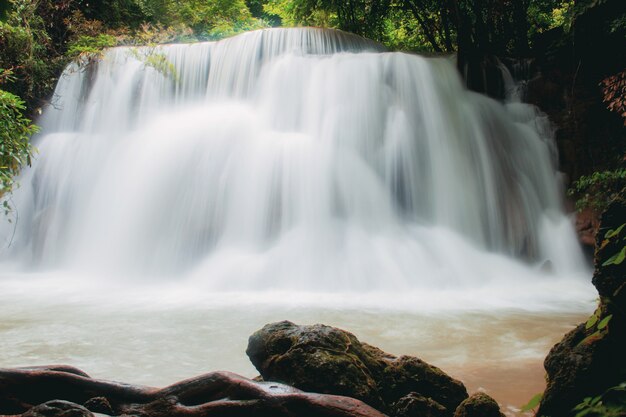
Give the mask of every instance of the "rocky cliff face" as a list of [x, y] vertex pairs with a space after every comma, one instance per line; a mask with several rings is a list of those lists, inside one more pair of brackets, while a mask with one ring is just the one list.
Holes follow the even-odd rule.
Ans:
[[[592, 317], [567, 334], [562, 341], [553, 347], [546, 359], [544, 365], [548, 375], [547, 387], [537, 415], [555, 417], [576, 415], [574, 408], [588, 397], [600, 396], [611, 388], [626, 381], [626, 262], [623, 258], [626, 250], [626, 192], [623, 197], [613, 202], [603, 215], [597, 238], [593, 282], [600, 296], [599, 307]], [[623, 410], [626, 414], [626, 405]]]
[[[626, 2], [622, 0], [599, 1], [576, 18], [570, 31], [566, 32], [560, 27], [537, 35], [533, 40], [533, 49], [529, 57], [495, 57], [487, 55], [468, 60], [461, 69], [469, 88], [500, 100], [504, 98], [504, 84], [499, 66], [501, 62], [505, 64], [517, 80], [522, 80], [525, 84], [523, 100], [536, 106], [548, 115], [554, 127], [559, 159], [559, 170], [565, 174], [566, 187], [583, 175], [588, 175], [596, 171], [615, 169], [626, 162], [626, 127], [621, 115], [608, 109], [601, 86], [602, 80], [626, 70], [626, 56], [624, 52], [625, 27], [616, 29], [612, 21], [626, 13]], [[588, 210], [578, 215], [576, 227], [582, 244], [592, 253], [600, 213]]]
[[619, 114], [610, 112], [604, 102], [600, 82], [605, 78], [626, 69], [626, 56], [624, 52], [624, 34], [610, 28], [612, 19], [626, 12], [626, 2], [619, 0], [611, 0], [598, 3], [576, 19], [570, 33], [564, 33], [562, 29], [556, 29], [542, 34], [535, 39], [533, 54], [534, 75], [528, 83], [527, 101], [537, 105], [549, 115], [556, 128], [556, 138], [559, 150], [561, 170], [572, 180], [592, 172], [613, 167], [626, 153], [626, 130]]

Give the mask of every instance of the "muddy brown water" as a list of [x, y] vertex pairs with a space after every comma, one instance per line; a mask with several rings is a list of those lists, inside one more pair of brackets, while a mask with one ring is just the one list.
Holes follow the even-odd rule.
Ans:
[[568, 331], [587, 317], [594, 302], [565, 311], [528, 311], [517, 309], [425, 312], [362, 307], [345, 309], [317, 306], [303, 307], [244, 302], [224, 302], [188, 303], [183, 300], [160, 302], [156, 299], [133, 302], [121, 295], [107, 297], [108, 301], [86, 302], [84, 296], [64, 296], [60, 293], [45, 297], [43, 292], [39, 297], [0, 297], [0, 367], [11, 367], [63, 363], [81, 368], [93, 377], [154, 386], [164, 386], [189, 377], [216, 370], [228, 370], [250, 377], [258, 375], [245, 354], [248, 336], [268, 322], [287, 319], [300, 324], [323, 323], [351, 331], [360, 339], [396, 355], [413, 355], [441, 368], [454, 377], [463, 381], [470, 392], [484, 391], [494, 397], [509, 416], [519, 415], [518, 407], [545, 388], [543, 360], [550, 348]]

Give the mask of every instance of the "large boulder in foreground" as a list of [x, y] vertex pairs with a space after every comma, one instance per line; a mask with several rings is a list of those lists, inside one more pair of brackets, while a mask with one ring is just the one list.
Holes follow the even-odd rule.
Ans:
[[417, 358], [408, 356], [395, 357], [377, 348], [361, 342], [352, 334], [343, 330], [320, 324], [301, 326], [285, 321], [266, 325], [250, 337], [246, 352], [263, 378], [268, 381], [279, 381], [306, 391], [341, 395], [356, 398], [385, 412], [391, 412], [395, 403], [406, 404], [406, 396], [410, 394], [423, 399], [420, 403], [434, 412], [439, 409], [443, 417], [452, 416], [457, 406], [468, 396], [466, 389], [462, 383], [452, 378], [439, 369]]
[[[537, 416], [566, 417], [575, 415], [582, 410], [573, 410], [573, 408], [584, 402], [585, 398], [599, 396], [626, 380], [626, 262], [621, 255], [626, 251], [626, 191], [619, 200], [614, 201], [602, 216], [601, 225], [597, 236], [593, 282], [600, 296], [599, 307], [590, 319], [570, 332], [557, 344], [551, 350], [544, 363], [547, 374], [547, 386]], [[622, 392], [621, 402], [626, 405], [626, 390], [611, 390], [609, 396]], [[622, 406], [622, 411], [626, 416], [626, 406]]]

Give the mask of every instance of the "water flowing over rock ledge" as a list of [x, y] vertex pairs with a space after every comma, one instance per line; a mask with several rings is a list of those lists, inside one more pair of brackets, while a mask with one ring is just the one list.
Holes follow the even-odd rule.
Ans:
[[55, 105], [46, 109], [41, 119], [42, 133], [35, 141], [40, 152], [31, 169], [25, 170], [13, 199], [21, 214], [18, 226], [0, 224], [0, 240], [12, 244], [0, 260], [14, 263], [20, 271], [80, 271], [91, 277], [100, 273], [199, 278], [212, 290], [275, 289], [318, 291], [428, 288], [463, 279], [472, 288], [494, 280], [516, 282], [544, 279], [537, 267], [549, 260], [555, 276], [570, 278], [586, 268], [572, 226], [563, 211], [552, 131], [548, 119], [534, 107], [510, 99], [504, 104], [467, 90], [452, 59], [382, 52], [380, 46], [361, 38], [332, 30], [302, 28], [255, 31], [222, 41], [183, 45], [164, 45], [137, 53], [159, 53], [176, 68], [176, 78], [147, 65], [126, 47], [109, 49], [87, 69], [71, 64], [57, 84]]

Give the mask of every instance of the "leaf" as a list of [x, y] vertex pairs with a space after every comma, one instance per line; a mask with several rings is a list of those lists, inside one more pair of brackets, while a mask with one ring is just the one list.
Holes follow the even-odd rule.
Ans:
[[607, 232], [605, 235], [605, 239], [609, 239], [618, 235], [619, 235], [622, 230], [626, 227], [626, 223], [625, 223], [616, 229], [607, 231]]
[[582, 402], [577, 405], [572, 409], [575, 411], [579, 411], [584, 409], [588, 407], [591, 401], [591, 397], [585, 397]]
[[579, 346], [583, 344], [590, 344], [593, 342], [602, 338], [602, 333], [598, 331], [597, 331], [583, 339], [577, 346]]
[[624, 246], [620, 252], [614, 255], [602, 264], [602, 266], [618, 265], [622, 263], [626, 257], [626, 246]]
[[526, 404], [520, 407], [520, 411], [525, 412], [529, 411], [537, 407], [541, 401], [543, 396], [543, 393], [538, 393], [530, 399], [530, 401]]
[[585, 327], [586, 329], [590, 329], [592, 327], [597, 323], [599, 319], [598, 315], [597, 315], [594, 313], [588, 320], [586, 323]]
[[599, 329], [597, 330], [602, 330], [608, 326], [608, 324], [612, 318], [613, 315], [611, 314], [606, 317], [601, 321], [600, 322], [597, 327]]

